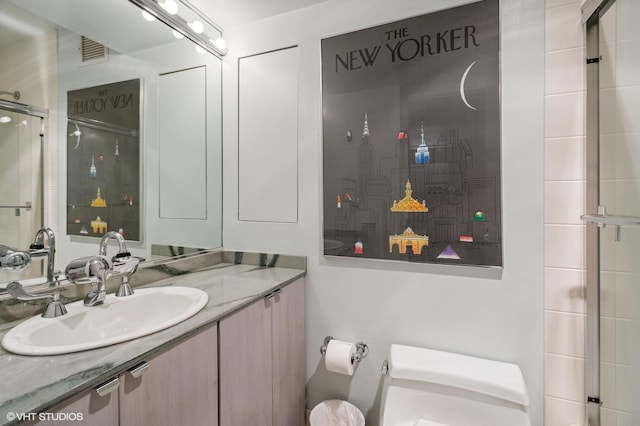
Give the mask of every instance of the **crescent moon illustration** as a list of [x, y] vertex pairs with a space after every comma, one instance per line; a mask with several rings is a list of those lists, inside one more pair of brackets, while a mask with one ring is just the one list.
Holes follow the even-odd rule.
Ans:
[[74, 150], [78, 148], [80, 141], [81, 132], [76, 122], [72, 123], [75, 125], [76, 129], [75, 131], [69, 134], [69, 136], [76, 136], [77, 138], [77, 140]]
[[469, 108], [473, 110], [476, 110], [476, 108], [469, 104], [466, 98], [464, 88], [465, 81], [468, 74], [470, 70], [476, 62], [475, 60], [473, 63], [471, 63], [464, 73], [461, 79], [460, 86], [460, 92], [461, 98], [465, 105]]

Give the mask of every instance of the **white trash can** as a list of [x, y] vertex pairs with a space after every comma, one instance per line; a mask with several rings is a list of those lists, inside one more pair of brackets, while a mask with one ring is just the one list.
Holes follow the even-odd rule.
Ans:
[[312, 409], [310, 415], [310, 426], [365, 426], [365, 420], [361, 411], [352, 404], [346, 401], [334, 399], [321, 402]]

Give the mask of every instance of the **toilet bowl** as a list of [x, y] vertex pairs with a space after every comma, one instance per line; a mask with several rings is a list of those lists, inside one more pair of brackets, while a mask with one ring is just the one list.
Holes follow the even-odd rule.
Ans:
[[529, 400], [523, 376], [517, 365], [423, 348], [392, 344], [390, 350], [387, 371], [383, 386], [380, 417], [380, 426], [531, 426], [527, 411]]

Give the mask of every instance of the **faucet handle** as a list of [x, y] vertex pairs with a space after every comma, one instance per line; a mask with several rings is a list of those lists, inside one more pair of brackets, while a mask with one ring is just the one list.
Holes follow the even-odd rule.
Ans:
[[31, 244], [29, 248], [29, 253], [31, 257], [44, 257], [49, 255], [49, 249], [45, 248], [43, 244]]
[[17, 281], [13, 281], [7, 285], [7, 293], [18, 300], [25, 301], [38, 300], [49, 299], [53, 300], [54, 298], [53, 293], [59, 292], [60, 288], [53, 289], [49, 289], [42, 293], [37, 295], [28, 293], [23, 288], [22, 284]]
[[14, 271], [20, 271], [29, 267], [31, 261], [31, 257], [30, 253], [10, 248], [9, 246], [0, 245], [0, 269]]
[[116, 292], [116, 297], [125, 297], [134, 294], [134, 290], [129, 283], [129, 277], [135, 273], [138, 267], [139, 263], [145, 260], [144, 258], [133, 256], [114, 256], [113, 261], [113, 268], [114, 274], [119, 274], [122, 276], [120, 285]]
[[95, 284], [101, 281], [105, 281], [111, 276], [111, 265], [108, 259], [103, 256], [88, 256], [72, 260], [65, 269], [65, 275], [67, 279], [76, 284]]
[[114, 274], [124, 274], [129, 276], [136, 272], [137, 269], [140, 262], [143, 262], [145, 259], [141, 257], [133, 256], [129, 253], [124, 253], [120, 253], [112, 258], [113, 270]]
[[21, 283], [14, 281], [7, 286], [7, 292], [13, 297], [22, 301], [26, 301], [50, 299], [50, 303], [46, 307], [45, 312], [41, 315], [45, 318], [51, 318], [65, 315], [67, 311], [63, 303], [59, 299], [59, 295], [62, 290], [60, 286], [51, 287], [42, 294], [36, 295], [28, 293], [25, 291]]

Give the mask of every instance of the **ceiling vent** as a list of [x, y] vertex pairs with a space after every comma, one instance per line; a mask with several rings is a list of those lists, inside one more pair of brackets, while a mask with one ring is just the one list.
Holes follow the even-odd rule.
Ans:
[[82, 36], [81, 44], [82, 62], [90, 62], [100, 60], [105, 60], [108, 55], [108, 49], [107, 47], [84, 36]]

